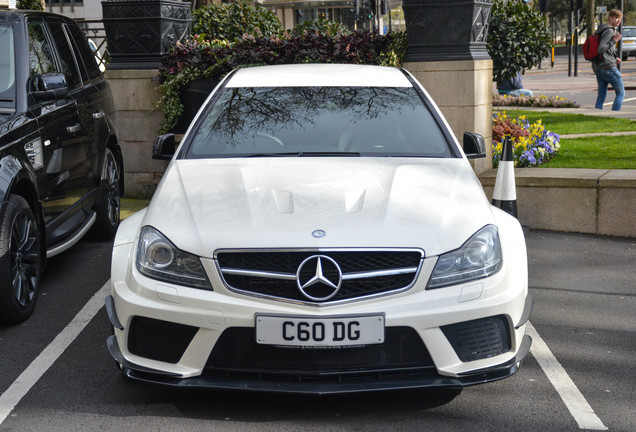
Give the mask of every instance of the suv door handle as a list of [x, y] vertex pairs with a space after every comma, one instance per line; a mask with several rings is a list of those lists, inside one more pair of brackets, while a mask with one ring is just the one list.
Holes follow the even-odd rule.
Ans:
[[93, 113], [93, 118], [94, 120], [98, 120], [103, 118], [105, 117], [105, 113], [101, 110], [98, 111]]
[[72, 126], [67, 126], [66, 130], [68, 131], [66, 132], [72, 134], [80, 131], [81, 130], [81, 126], [80, 124], [76, 124]]

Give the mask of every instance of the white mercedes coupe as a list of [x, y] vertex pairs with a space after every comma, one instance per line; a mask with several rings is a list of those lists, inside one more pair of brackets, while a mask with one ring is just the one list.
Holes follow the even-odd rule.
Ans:
[[466, 132], [461, 147], [434, 102], [413, 76], [404, 69], [363, 65], [303, 64], [242, 68], [227, 75], [209, 96], [177, 147], [172, 133], [156, 138], [153, 157], [171, 161], [148, 207], [123, 221], [117, 233], [112, 256], [112, 293], [105, 302], [114, 334], [108, 338], [108, 349], [126, 376], [137, 380], [175, 386], [320, 394], [431, 387], [460, 388], [513, 376], [532, 344], [524, 329], [533, 305], [527, 282], [527, 258], [523, 231], [517, 219], [490, 204], [467, 159], [486, 156], [483, 137]]

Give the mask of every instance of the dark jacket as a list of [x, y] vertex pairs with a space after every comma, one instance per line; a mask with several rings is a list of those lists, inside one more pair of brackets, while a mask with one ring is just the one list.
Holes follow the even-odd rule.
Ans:
[[503, 82], [499, 83], [497, 87], [499, 91], [510, 91], [518, 89], [523, 89], [521, 74], [518, 71], [515, 76]]
[[592, 62], [592, 66], [594, 70], [599, 69], [606, 69], [617, 66], [617, 55], [618, 55], [616, 43], [613, 39], [616, 30], [608, 25], [602, 25], [597, 29], [596, 33], [601, 34], [598, 50], [601, 60], [596, 62]]

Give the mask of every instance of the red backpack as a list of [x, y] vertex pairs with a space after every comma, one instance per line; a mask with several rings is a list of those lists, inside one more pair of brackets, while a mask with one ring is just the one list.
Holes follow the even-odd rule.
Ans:
[[583, 45], [583, 54], [585, 59], [589, 61], [599, 61], [601, 57], [598, 52], [598, 48], [603, 31], [602, 33], [597, 32], [592, 35], [587, 37]]

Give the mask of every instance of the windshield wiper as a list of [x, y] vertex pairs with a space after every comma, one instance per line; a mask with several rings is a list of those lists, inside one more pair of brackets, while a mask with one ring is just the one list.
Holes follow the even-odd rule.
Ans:
[[336, 152], [333, 151], [329, 152], [299, 152], [298, 155], [300, 157], [324, 156], [333, 156], [340, 157], [338, 156], [347, 157], [358, 157], [362, 156], [361, 153], [357, 152]]
[[296, 152], [274, 153], [256, 153], [241, 155], [237, 155], [237, 156], [249, 158], [256, 157], [308, 157], [323, 156], [346, 157], [359, 157], [362, 155], [357, 152], [335, 152]]
[[287, 153], [255, 153], [240, 155], [235, 155], [235, 157], [244, 157], [248, 158], [257, 157], [293, 157], [298, 156], [298, 152], [289, 152]]

